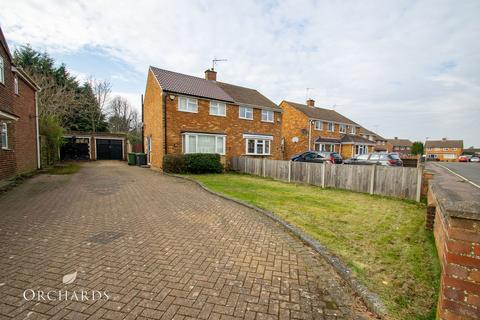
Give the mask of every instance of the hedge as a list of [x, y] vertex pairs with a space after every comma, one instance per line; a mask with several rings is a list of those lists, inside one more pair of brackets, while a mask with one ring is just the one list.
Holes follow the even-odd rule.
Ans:
[[163, 171], [171, 173], [191, 173], [195, 174], [210, 173], [219, 173], [223, 172], [224, 168], [220, 160], [220, 154], [207, 154], [197, 153], [195, 154], [169, 155], [164, 156], [163, 161]]

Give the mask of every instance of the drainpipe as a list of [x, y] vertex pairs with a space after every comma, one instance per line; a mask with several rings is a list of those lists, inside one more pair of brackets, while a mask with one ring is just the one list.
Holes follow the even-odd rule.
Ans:
[[314, 120], [309, 119], [308, 121], [309, 129], [309, 133], [308, 140], [309, 138], [308, 145], [308, 151], [309, 151], [313, 150], [311, 148], [311, 133], [312, 127], [311, 129]]
[[39, 92], [35, 91], [35, 109], [36, 129], [36, 135], [37, 155], [37, 169], [40, 169], [41, 167], [41, 157], [40, 144], [39, 125], [38, 105], [38, 93]]
[[[163, 120], [164, 138], [164, 153], [166, 156], [168, 152], [167, 137], [167, 125], [166, 112], [167, 94], [164, 92], [162, 93], [163, 97]], [[160, 160], [163, 161], [163, 159]]]
[[141, 134], [141, 138], [142, 144], [141, 142], [142, 149], [142, 153], [145, 153], [144, 143], [145, 145], [144, 136], [144, 101], [143, 94], [141, 94], [141, 119], [142, 123]]

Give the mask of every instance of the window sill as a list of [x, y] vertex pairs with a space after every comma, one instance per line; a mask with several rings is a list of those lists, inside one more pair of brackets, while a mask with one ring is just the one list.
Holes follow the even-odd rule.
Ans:
[[212, 114], [210, 112], [209, 115], [213, 116], [222, 117], [226, 117], [226, 113], [225, 115], [216, 114]]
[[258, 154], [248, 153], [245, 155], [250, 156], [271, 156], [271, 154]]
[[13, 151], [13, 149], [7, 148], [2, 147], [0, 150], [7, 151]]
[[269, 121], [261, 120], [261, 122], [265, 123], [269, 123], [273, 124], [275, 122], [273, 121]]
[[198, 109], [197, 111], [191, 111], [176, 109], [180, 112], [191, 113], [198, 113]]
[[244, 120], [254, 121], [253, 120], [253, 118], [245, 118], [239, 117], [239, 119]]

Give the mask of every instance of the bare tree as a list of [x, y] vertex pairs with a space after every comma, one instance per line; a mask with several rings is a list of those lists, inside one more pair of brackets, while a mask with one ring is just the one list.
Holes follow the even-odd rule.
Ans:
[[113, 132], [130, 132], [134, 127], [138, 125], [138, 113], [132, 107], [128, 101], [124, 98], [120, 96], [115, 96], [112, 100], [109, 105], [109, 120], [110, 130]]
[[86, 109], [86, 113], [91, 123], [93, 133], [96, 132], [97, 124], [106, 113], [107, 102], [111, 93], [111, 85], [108, 81], [104, 80], [98, 80], [92, 77], [90, 77], [87, 82], [88, 85], [92, 91], [96, 101], [96, 104], [88, 104]]

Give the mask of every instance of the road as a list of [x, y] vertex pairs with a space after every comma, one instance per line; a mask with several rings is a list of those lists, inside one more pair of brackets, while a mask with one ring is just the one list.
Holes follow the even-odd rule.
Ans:
[[465, 163], [455, 162], [445, 163], [441, 162], [443, 163], [436, 163], [434, 164], [439, 164], [446, 167], [465, 178], [473, 182], [478, 185], [480, 185], [480, 163]]

